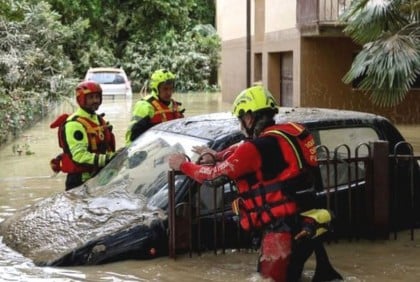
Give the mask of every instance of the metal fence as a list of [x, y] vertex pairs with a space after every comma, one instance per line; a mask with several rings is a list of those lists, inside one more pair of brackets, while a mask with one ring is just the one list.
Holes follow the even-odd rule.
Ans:
[[[361, 144], [352, 150], [345, 144], [339, 146], [331, 151], [324, 146], [318, 147], [319, 162], [324, 190], [317, 192], [317, 204], [321, 207], [329, 209], [334, 214], [333, 227], [333, 238], [337, 239], [346, 238], [350, 240], [362, 238], [377, 239], [397, 239], [398, 231], [405, 229], [410, 229], [412, 241], [415, 235], [415, 230], [420, 221], [420, 177], [419, 164], [420, 156], [414, 155], [412, 146], [406, 142], [397, 143], [391, 151], [387, 141], [378, 141], [368, 144]], [[237, 221], [230, 209], [230, 204], [236, 193], [236, 188], [231, 181], [217, 187], [210, 188], [192, 181], [185, 199], [180, 203], [176, 204], [175, 185], [175, 176], [182, 173], [170, 171], [168, 175], [169, 191], [169, 255], [174, 258], [178, 250], [188, 251], [191, 257], [193, 251], [199, 253], [203, 250], [211, 250], [224, 253], [227, 246], [236, 248], [247, 247], [245, 242], [249, 242], [249, 234], [241, 230]], [[203, 199], [202, 192], [207, 192], [209, 196]], [[207, 206], [207, 212], [203, 213], [203, 206]], [[232, 220], [236, 220], [233, 225]]]

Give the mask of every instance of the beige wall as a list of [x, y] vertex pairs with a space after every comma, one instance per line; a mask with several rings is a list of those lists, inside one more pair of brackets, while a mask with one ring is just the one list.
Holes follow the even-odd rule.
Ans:
[[351, 64], [352, 58], [352, 54], [359, 48], [352, 43], [350, 39], [340, 38], [303, 38], [301, 45], [301, 106], [329, 107], [336, 107], [343, 108], [346, 104], [348, 94], [350, 87], [344, 84], [341, 80]]
[[[216, 0], [216, 27], [219, 35], [222, 39], [227, 41], [237, 39], [244, 38], [246, 35], [246, 4], [247, 0]], [[252, 34], [254, 29], [253, 26], [253, 13], [251, 13], [251, 32]], [[251, 0], [251, 11], [253, 11], [253, 4], [254, 0]]]
[[[247, 83], [246, 80], [246, 28], [247, 24], [246, 19], [247, 10], [246, 9], [247, 0], [216, 0], [216, 27], [219, 35], [222, 39], [221, 64], [219, 70], [219, 81], [222, 92], [222, 101], [231, 103], [239, 92], [245, 88]], [[255, 33], [253, 21], [254, 17], [254, 0], [251, 0], [251, 34]]]
[[[408, 94], [406, 99], [396, 107], [386, 108], [375, 106], [369, 101], [369, 97], [353, 89], [342, 82], [343, 76], [350, 68], [355, 52], [360, 49], [347, 37], [302, 37], [298, 29], [291, 24], [296, 15], [296, 1], [276, 0], [255, 0], [258, 6], [257, 13], [261, 13], [261, 6], [265, 12], [265, 16], [256, 18], [257, 22], [255, 26], [261, 27], [260, 20], [265, 22], [264, 28], [260, 28], [264, 34], [257, 34], [257, 38], [252, 37], [251, 56], [251, 78], [261, 77], [263, 82], [273, 93], [277, 100], [280, 100], [280, 83], [279, 79], [281, 67], [280, 60], [283, 52], [293, 52], [293, 106], [335, 108], [370, 112], [385, 116], [394, 122], [403, 123], [420, 123], [420, 91], [414, 91]], [[223, 101], [231, 103], [234, 99], [246, 86], [246, 0], [217, 0], [217, 15], [218, 31], [222, 38], [221, 66], [219, 73]], [[254, 67], [254, 59], [259, 66]], [[254, 30], [253, 23], [250, 30]], [[255, 15], [253, 10], [251, 16]]]
[[234, 40], [226, 41], [222, 42], [221, 63], [219, 75], [221, 79], [222, 100], [225, 102], [232, 103], [235, 98], [246, 86], [246, 39], [244, 38]]
[[268, 33], [266, 33], [264, 44], [261, 44], [261, 51], [263, 54], [263, 81], [268, 87], [278, 101], [280, 100], [279, 78], [281, 66], [279, 61], [280, 57], [280, 53], [287, 52], [293, 52], [293, 106], [300, 106], [301, 102], [300, 101], [300, 35], [297, 29], [291, 29]]
[[[279, 100], [278, 86], [273, 82], [269, 82], [268, 73], [274, 74], [273, 68], [276, 64], [275, 60], [278, 56], [277, 52], [293, 51], [294, 71], [294, 102], [297, 107], [300, 103], [299, 90], [299, 49], [297, 43], [299, 38], [299, 34], [295, 27], [296, 23], [296, 1], [262, 0], [251, 0], [251, 33], [252, 39], [251, 54], [251, 78], [256, 77], [253, 66], [254, 56], [255, 53], [260, 53], [263, 67], [257, 70], [262, 72], [263, 82], [274, 90]], [[222, 40], [221, 65], [219, 69], [219, 78], [220, 84], [223, 94], [223, 101], [228, 102], [232, 102], [238, 93], [246, 87], [246, 0], [216, 0], [216, 21], [218, 33]], [[257, 35], [256, 42], [254, 36], [255, 26], [259, 26], [259, 30], [265, 33]], [[255, 15], [255, 1], [258, 8], [257, 15], [257, 23], [254, 23]], [[267, 70], [272, 67], [271, 71]]]
[[359, 91], [352, 89], [351, 85], [348, 85], [342, 82], [342, 78], [350, 68], [355, 52], [360, 49], [348, 38], [302, 38], [301, 65], [301, 106], [306, 107], [317, 107], [334, 108], [369, 112], [385, 116], [394, 122], [401, 123], [416, 123], [420, 122], [420, 91], [413, 91], [408, 94], [406, 99], [400, 104], [394, 107], [381, 107], [373, 105], [369, 100], [368, 96]]
[[266, 11], [265, 20], [265, 32], [271, 32], [286, 29], [294, 28], [296, 25], [296, 0], [265, 0], [265, 13]]

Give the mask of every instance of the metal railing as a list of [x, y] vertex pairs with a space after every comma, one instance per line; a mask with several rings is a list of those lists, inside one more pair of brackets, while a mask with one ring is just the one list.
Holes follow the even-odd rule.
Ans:
[[297, 0], [297, 18], [298, 24], [303, 25], [307, 24], [320, 23], [337, 23], [340, 17], [344, 12], [351, 4], [352, 0]]
[[[420, 156], [415, 156], [410, 143], [402, 142], [396, 144], [390, 155], [387, 141], [378, 141], [369, 144], [363, 143], [356, 147], [353, 151], [345, 144], [340, 145], [330, 152], [325, 146], [318, 147], [319, 163], [325, 189], [318, 193], [318, 198], [323, 207], [332, 211], [335, 216], [333, 223], [335, 238], [346, 238], [350, 240], [362, 238], [379, 239], [388, 239], [392, 233], [395, 240], [400, 229], [409, 229], [411, 233], [411, 239], [414, 240], [414, 232], [420, 220], [420, 175], [418, 163]], [[193, 181], [188, 189], [188, 194], [184, 201], [176, 205], [175, 200], [175, 176], [182, 173], [170, 171], [168, 175], [169, 191], [169, 256], [175, 259], [177, 250], [188, 251], [191, 257], [193, 251], [200, 254], [202, 250], [213, 250], [215, 254], [219, 252], [224, 253], [226, 246], [233, 246], [238, 249], [248, 246], [243, 242], [249, 242], [248, 234], [240, 229], [238, 221], [229, 209], [235, 187], [231, 181], [217, 187], [208, 188]], [[206, 212], [202, 213], [203, 200], [201, 195], [203, 191], [211, 191], [212, 195], [207, 202]]]
[[319, 8], [318, 13], [319, 21], [324, 22], [334, 22], [338, 21], [340, 17], [348, 7], [349, 7], [352, 0], [319, 0], [318, 2]]

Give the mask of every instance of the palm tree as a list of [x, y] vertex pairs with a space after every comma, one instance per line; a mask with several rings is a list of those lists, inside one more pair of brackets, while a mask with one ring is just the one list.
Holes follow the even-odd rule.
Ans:
[[370, 99], [373, 103], [383, 107], [396, 105], [402, 101], [420, 74], [420, 0], [353, 0], [348, 10], [343, 14], [342, 19], [347, 25], [344, 32], [363, 47], [354, 60], [350, 69], [343, 79], [344, 83], [350, 83], [356, 79], [360, 80], [359, 88], [370, 95]]

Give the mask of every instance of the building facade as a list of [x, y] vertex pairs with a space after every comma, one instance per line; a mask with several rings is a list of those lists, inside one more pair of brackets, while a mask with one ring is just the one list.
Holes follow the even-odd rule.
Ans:
[[262, 81], [273, 94], [281, 106], [334, 108], [370, 112], [382, 115], [397, 123], [420, 123], [420, 89], [412, 89], [403, 102], [394, 107], [381, 107], [373, 105], [367, 96], [353, 85], [346, 84], [341, 80], [350, 68], [354, 58], [361, 48], [342, 32], [343, 27], [337, 19], [350, 4], [350, 0], [216, 0], [216, 27], [222, 40], [221, 65], [219, 72], [219, 79], [222, 91], [223, 101], [231, 103], [239, 92], [254, 82]]

